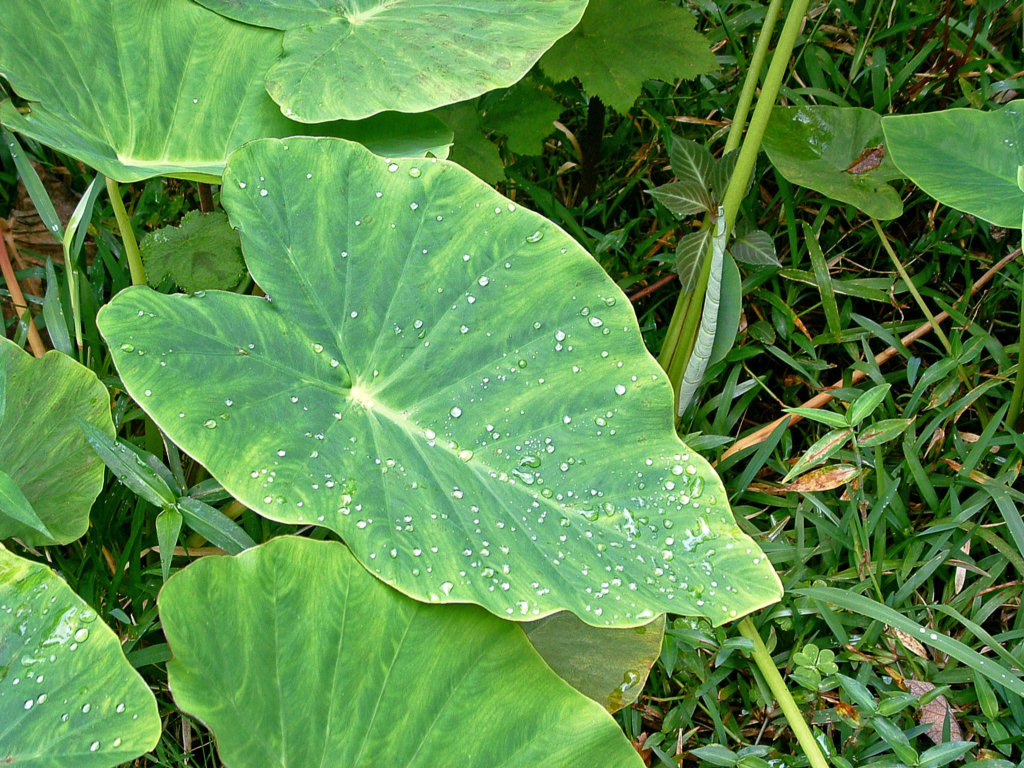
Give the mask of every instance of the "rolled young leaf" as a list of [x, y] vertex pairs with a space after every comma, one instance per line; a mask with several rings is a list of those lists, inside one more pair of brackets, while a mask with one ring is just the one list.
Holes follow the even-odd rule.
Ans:
[[235, 768], [273, 768], [295, 766], [430, 768], [457, 766], [464, 768], [564, 768], [596, 764], [609, 768], [642, 768], [642, 761], [609, 715], [550, 671], [517, 627], [473, 606], [430, 606], [412, 601], [369, 576], [342, 544], [283, 536], [236, 557], [205, 557], [170, 578], [158, 597], [160, 616], [174, 657], [168, 664], [169, 685], [179, 707], [204, 721], [215, 734], [222, 762]]
[[146, 684], [125, 659], [118, 638], [70, 588], [47, 567], [18, 557], [0, 546], [0, 764], [31, 768], [108, 768], [125, 763], [155, 747], [161, 728], [156, 702]]
[[249, 271], [271, 299], [227, 293], [166, 297], [144, 287], [128, 288], [100, 312], [98, 322], [127, 389], [174, 442], [202, 462], [233, 496], [271, 520], [327, 526], [341, 534], [361, 563], [389, 584], [422, 601], [475, 602], [501, 616], [523, 621], [568, 609], [591, 625], [636, 626], [666, 612], [702, 615], [719, 624], [779, 599], [781, 584], [753, 541], [735, 525], [719, 478], [674, 433], [670, 384], [645, 349], [629, 302], [590, 255], [553, 224], [502, 197], [459, 166], [443, 161], [382, 161], [358, 145], [338, 140], [299, 138], [251, 143], [231, 156], [221, 200], [240, 234]]

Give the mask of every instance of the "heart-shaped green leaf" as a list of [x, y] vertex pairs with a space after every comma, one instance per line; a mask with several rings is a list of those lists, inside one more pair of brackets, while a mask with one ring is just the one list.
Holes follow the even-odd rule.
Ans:
[[879, 114], [865, 108], [821, 106], [802, 106], [798, 107], [775, 107], [763, 138], [763, 145], [774, 167], [790, 182], [812, 189], [835, 199], [855, 206], [869, 216], [880, 219], [892, 219], [902, 214], [902, 203], [896, 190], [887, 183], [901, 175], [885, 152]]
[[125, 659], [118, 638], [70, 588], [47, 567], [15, 556], [0, 546], [0, 764], [38, 768], [104, 768], [124, 764], [155, 746], [161, 729], [156, 702], [146, 684]]
[[460, 167], [445, 161], [384, 161], [355, 144], [338, 140], [297, 138], [250, 143], [231, 156], [221, 198], [241, 236], [249, 271], [272, 300], [226, 293], [166, 297], [143, 287], [127, 289], [100, 312], [98, 322], [128, 391], [177, 444], [200, 461], [237, 499], [273, 520], [326, 526], [340, 533], [363, 564], [385, 581], [419, 600], [478, 603], [501, 616], [527, 621], [566, 608], [594, 625], [638, 626], [665, 612], [705, 615], [718, 624], [777, 600], [782, 589], [757, 546], [734, 524], [721, 483], [708, 464], [677, 440], [669, 381], [645, 349], [629, 302], [590, 256], [555, 225], [505, 199]]
[[660, 655], [665, 626], [665, 616], [660, 616], [650, 623], [639, 627], [621, 629], [597, 628], [587, 625], [570, 612], [560, 612], [522, 625], [531, 643], [549, 666], [574, 687], [613, 713], [633, 703], [641, 692], [651, 668]]
[[159, 596], [160, 615], [174, 658], [168, 665], [169, 684], [178, 706], [202, 719], [214, 731], [222, 761], [236, 768], [333, 765], [360, 768], [374, 766], [491, 768], [557, 768], [574, 764], [641, 768], [642, 761], [602, 707], [571, 688], [545, 665], [518, 628], [473, 606], [430, 606], [410, 600], [369, 576], [341, 543], [283, 537], [232, 558], [203, 558], [169, 579]]
[[0, 375], [5, 378], [6, 404], [0, 424], [0, 470], [13, 482], [44, 528], [11, 513], [0, 499], [0, 539], [16, 536], [31, 544], [69, 543], [86, 532], [90, 507], [102, 488], [104, 467], [89, 445], [75, 418], [81, 417], [110, 437], [114, 434], [107, 391], [94, 374], [62, 353], [51, 351], [38, 361], [7, 339], [0, 338]]
[[893, 115], [882, 118], [882, 127], [894, 164], [927, 194], [946, 205], [1006, 228], [1020, 228], [1024, 206], [1024, 193], [1019, 184], [1019, 175], [1024, 164], [1024, 100], [1016, 100], [996, 111], [988, 112], [970, 109], [955, 109], [912, 115]]
[[284, 54], [266, 73], [267, 90], [287, 115], [304, 122], [362, 118], [384, 111], [421, 112], [477, 96], [492, 89], [507, 87], [518, 81], [553, 43], [577, 24], [587, 4], [585, 0], [502, 0], [500, 7], [491, 0], [321, 0], [196, 0], [209, 8], [241, 22], [285, 31]]
[[[6, 0], [0, 34], [0, 72], [30, 105], [30, 111], [22, 114], [10, 100], [0, 103], [0, 120], [4, 125], [72, 155], [118, 181], [132, 181], [158, 175], [175, 175], [211, 179], [219, 176], [229, 151], [250, 139], [308, 133], [310, 128], [285, 118], [264, 90], [263, 75], [281, 53], [281, 33], [236, 23], [186, 0], [139, 2], [132, 0], [64, 0], [58, 3], [40, 3], [33, 0]], [[353, 138], [386, 155], [417, 155], [449, 144], [451, 133], [433, 116], [408, 116], [391, 113], [366, 123], [340, 123], [316, 127], [317, 134]]]

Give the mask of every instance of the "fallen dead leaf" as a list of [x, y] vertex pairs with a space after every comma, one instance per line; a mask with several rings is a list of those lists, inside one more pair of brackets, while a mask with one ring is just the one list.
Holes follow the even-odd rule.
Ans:
[[[949, 722], [949, 741], [963, 741], [963, 735], [962, 730], [954, 715], [953, 711], [945, 697], [940, 695], [920, 708], [918, 715], [918, 722], [922, 725], [929, 724], [929, 728], [926, 734], [935, 744], [943, 743], [943, 731], [945, 722], [948, 716]], [[903, 682], [909, 692], [916, 696], [921, 697], [936, 687], [933, 683], [905, 678]]]

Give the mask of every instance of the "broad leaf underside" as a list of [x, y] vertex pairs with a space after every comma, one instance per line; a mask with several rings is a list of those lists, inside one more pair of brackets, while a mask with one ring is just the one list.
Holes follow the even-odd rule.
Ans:
[[304, 122], [363, 118], [385, 110], [421, 112], [476, 96], [493, 89], [510, 86], [521, 78], [553, 42], [576, 26], [586, 6], [586, 0], [438, 0], [427, 4], [416, 0], [323, 0], [266, 3], [253, 0], [197, 0], [207, 7], [241, 22], [285, 30], [284, 55], [267, 73], [267, 90], [286, 114]]
[[[179, 706], [205, 721], [215, 733], [221, 758], [234, 768], [317, 766], [432, 768], [455, 765], [471, 768], [559, 768], [582, 765], [639, 768], [643, 763], [609, 715], [552, 673], [517, 628], [473, 606], [440, 607], [414, 602], [370, 577], [341, 543], [283, 537], [233, 558], [203, 558], [169, 580], [159, 597], [160, 615], [175, 658], [168, 664], [169, 685]], [[258, 674], [239, 674], [239, 670], [259, 670]]]
[[127, 389], [170, 437], [201, 462], [241, 501], [271, 519], [327, 526], [342, 535], [360, 561], [383, 580], [419, 600], [478, 603], [502, 617], [525, 620], [566, 608], [593, 625], [637, 626], [662, 611], [705, 616], [718, 624], [779, 599], [781, 585], [759, 549], [734, 523], [720, 482], [707, 463], [680, 442], [673, 431], [671, 386], [645, 349], [628, 301], [588, 254], [548, 220], [516, 206], [454, 164], [443, 161], [382, 161], [356, 145], [335, 139], [254, 142], [232, 155], [222, 199], [241, 235], [249, 271], [272, 300], [214, 292], [166, 297], [145, 288], [127, 289], [100, 312], [99, 323]]
[[451, 134], [431, 116], [380, 115], [372, 124], [335, 123], [313, 129], [285, 118], [265, 90], [263, 76], [281, 53], [282, 34], [234, 22], [187, 0], [140, 2], [133, 0], [63, 0], [59, 3], [7, 0], [0, 32], [0, 72], [9, 80], [16, 93], [30, 102], [30, 111], [23, 114], [8, 100], [0, 103], [0, 120], [7, 126], [77, 158], [118, 181], [132, 181], [159, 175], [219, 177], [228, 153], [249, 139], [310, 133], [354, 138], [383, 153], [413, 155], [432, 150], [443, 154]]

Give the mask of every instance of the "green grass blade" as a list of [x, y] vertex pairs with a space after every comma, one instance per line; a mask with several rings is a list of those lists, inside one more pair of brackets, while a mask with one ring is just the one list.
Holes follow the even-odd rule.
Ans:
[[64, 237], [64, 231], [57, 213], [41, 180], [14, 134], [5, 129], [0, 129], [3, 140], [8, 147], [19, 174], [33, 203], [45, 226], [59, 243]]

